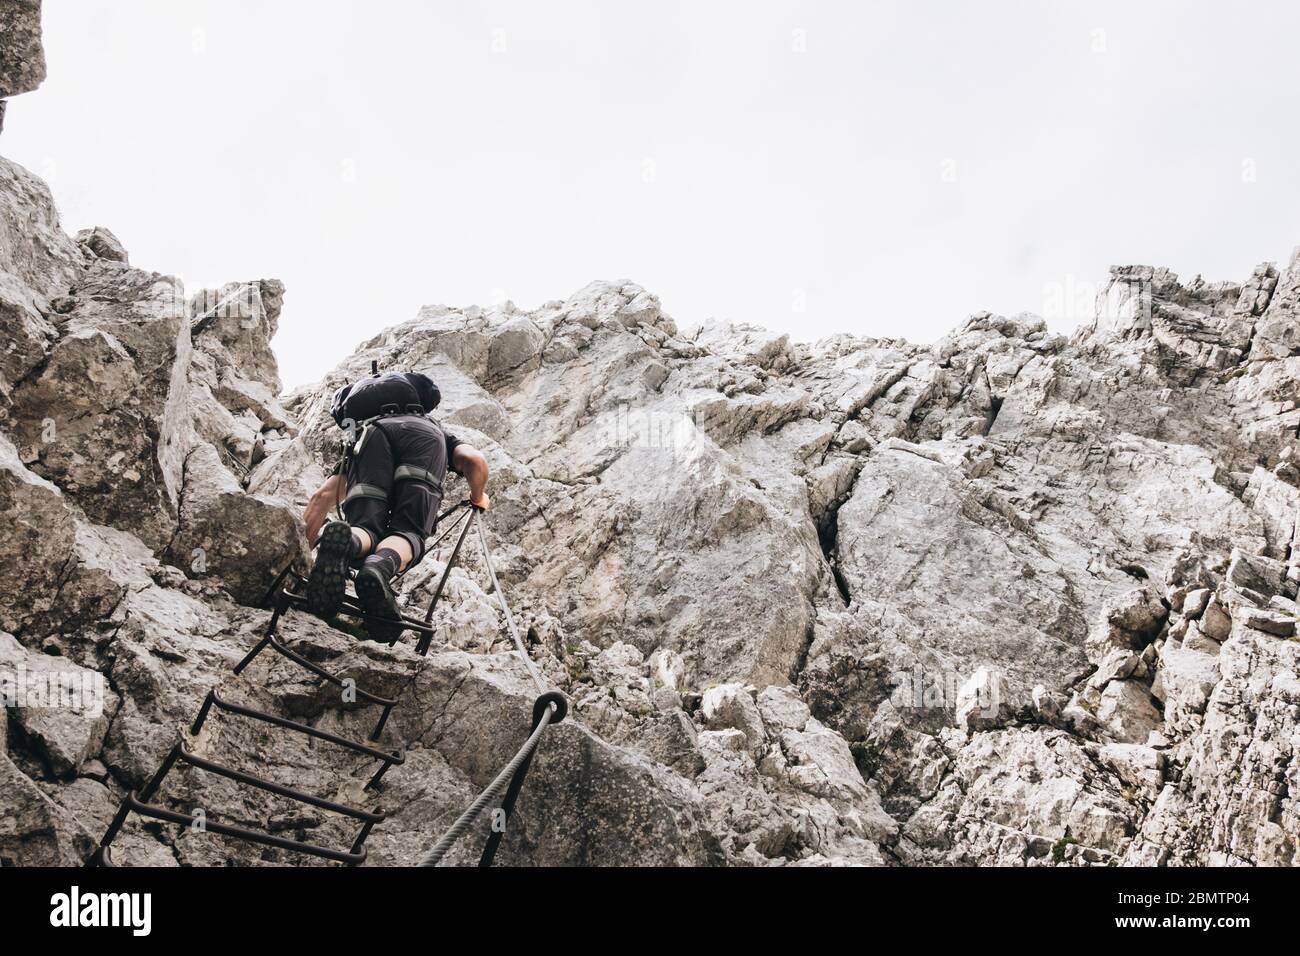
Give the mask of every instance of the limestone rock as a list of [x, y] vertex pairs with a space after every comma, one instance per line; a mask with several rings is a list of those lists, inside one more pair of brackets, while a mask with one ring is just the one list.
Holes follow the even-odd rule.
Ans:
[[117, 237], [107, 228], [99, 226], [89, 229], [83, 229], [76, 234], [76, 241], [88, 256], [129, 265], [129, 257], [125, 248]]
[[1294, 615], [1266, 609], [1243, 608], [1241, 614], [1241, 618], [1246, 627], [1281, 637], [1290, 637], [1296, 633], [1296, 619]]
[[1161, 721], [1161, 715], [1156, 709], [1147, 690], [1135, 681], [1120, 680], [1111, 682], [1102, 693], [1097, 715], [1108, 736], [1115, 741], [1126, 743], [1140, 743], [1146, 741], [1151, 731], [1155, 730]]
[[197, 444], [185, 463], [185, 495], [180, 514], [178, 533], [167, 548], [173, 562], [200, 579], [210, 574], [222, 583], [237, 599], [247, 603], [258, 603], [277, 572], [292, 562], [303, 568], [308, 565], [301, 523], [292, 503], [247, 493], [224, 467], [212, 445]]
[[180, 493], [182, 464], [190, 441], [185, 413], [190, 342], [183, 303], [176, 281], [100, 259], [82, 280], [77, 307], [60, 321], [60, 335], [41, 370], [13, 391], [14, 436], [32, 470], [55, 482], [97, 522], [134, 531], [155, 548], [163, 546], [174, 530]]
[[43, 361], [58, 332], [42, 311], [42, 301], [15, 277], [0, 271], [0, 329], [10, 346], [0, 353], [0, 405], [8, 403], [14, 386]]
[[102, 674], [61, 659], [28, 651], [10, 635], [0, 633], [0, 675], [5, 705], [26, 743], [46, 761], [54, 775], [60, 778], [75, 777], [89, 758], [98, 753], [103, 744], [109, 721], [118, 704], [117, 695], [110, 690]]
[[989, 730], [1005, 722], [1010, 710], [1006, 682], [1001, 674], [988, 668], [981, 668], [958, 690], [956, 716], [957, 724], [968, 731]]
[[[0, 156], [0, 269], [15, 277], [41, 301], [65, 295], [78, 279], [84, 266], [83, 255], [74, 241], [62, 231], [54, 201], [47, 185], [27, 170]], [[8, 0], [8, 6], [22, 5], [24, 0]]]
[[765, 740], [764, 724], [758, 708], [748, 689], [739, 684], [731, 683], [706, 689], [703, 695], [700, 712], [707, 726], [712, 730], [733, 729], [744, 735], [747, 748], [753, 751], [762, 747]]
[[41, 0], [1, 0], [0, 5], [0, 99], [35, 90], [45, 80], [46, 66], [41, 39]]
[[1213, 640], [1224, 641], [1230, 634], [1232, 623], [1230, 614], [1216, 598], [1211, 597], [1198, 623], [1201, 631]]
[[[318, 383], [283, 396], [272, 345], [286, 291], [276, 280], [245, 281], [187, 294], [176, 281], [135, 267], [106, 228], [66, 237], [44, 184], [0, 160], [0, 323], [11, 346], [0, 355], [0, 647], [5, 661], [106, 683], [101, 714], [17, 709], [0, 737], [0, 863], [80, 863], [125, 789], [147, 780], [210, 688], [329, 731], [362, 738], [373, 717], [283, 658], [266, 654], [237, 682], [230, 669], [260, 638], [267, 613], [253, 608], [275, 571], [304, 556], [299, 514], [340, 450], [328, 407], [333, 390], [379, 364], [428, 372], [444, 390], [438, 418], [489, 458], [494, 506], [483, 522], [498, 574], [536, 667], [571, 700], [570, 717], [544, 737], [500, 854], [503, 861], [548, 865], [1291, 864], [1300, 831], [1296, 615], [1300, 357], [1294, 333], [1300, 272], [1265, 264], [1243, 281], [1209, 283], [1145, 265], [1115, 268], [1094, 322], [1067, 339], [1034, 317], [977, 313], [933, 345], [839, 335], [811, 344], [732, 321], [681, 330], [652, 293], [626, 280], [598, 282], [535, 309], [432, 306], [370, 338]], [[290, 647], [377, 692], [401, 696], [382, 741], [407, 753], [379, 794], [389, 815], [370, 842], [373, 865], [408, 864], [500, 768], [527, 734], [535, 688], [512, 651], [480, 557], [470, 548], [447, 578], [429, 655], [376, 645], [293, 610], [279, 622]], [[274, 779], [329, 796], [362, 783], [362, 762], [237, 721], [214, 721], [210, 743]], [[345, 845], [352, 835], [328, 814], [299, 814], [211, 775], [176, 774], [158, 799]], [[131, 822], [120, 843], [125, 862], [198, 865], [304, 863], [285, 854]], [[445, 547], [401, 579], [405, 607], [425, 608], [445, 570]], [[448, 862], [471, 863], [484, 832], [472, 832]]]

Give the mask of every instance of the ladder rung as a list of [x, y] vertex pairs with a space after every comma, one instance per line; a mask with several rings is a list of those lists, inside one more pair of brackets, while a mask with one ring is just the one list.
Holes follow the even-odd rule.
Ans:
[[243, 705], [225, 700], [214, 690], [210, 691], [209, 697], [212, 705], [223, 711], [254, 719], [325, 741], [368, 756], [392, 765], [403, 765], [404, 755], [393, 753], [387, 753], [376, 748], [354, 742], [338, 735]]
[[[340, 612], [362, 620], [378, 620], [392, 624], [399, 623], [393, 619], [369, 614], [360, 608], [359, 604], [351, 596], [346, 596], [340, 608]], [[404, 630], [411, 630], [432, 637], [436, 630], [429, 624], [402, 615], [400, 621]], [[289, 606], [301, 609], [305, 608], [306, 602], [305, 596], [292, 592], [287, 589], [282, 592], [285, 603]]]
[[[282, 655], [320, 677], [337, 686], [344, 687], [345, 681], [322, 667], [291, 650], [274, 633], [269, 636], [269, 645]], [[358, 697], [368, 702], [387, 707], [395, 707], [396, 701], [380, 697], [357, 687], [355, 691]]]
[[381, 812], [373, 812], [345, 805], [306, 793], [206, 759], [194, 754], [182, 742], [178, 744], [178, 759], [200, 769], [289, 799], [371, 823], [381, 822], [387, 816]]
[[[364, 862], [368, 851], [363, 847], [356, 853], [340, 851], [226, 824], [204, 820], [201, 825], [202, 830], [251, 842], [353, 865]], [[139, 801], [134, 792], [129, 792], [124, 799], [125, 808], [147, 817], [192, 828], [197, 821], [193, 816]]]

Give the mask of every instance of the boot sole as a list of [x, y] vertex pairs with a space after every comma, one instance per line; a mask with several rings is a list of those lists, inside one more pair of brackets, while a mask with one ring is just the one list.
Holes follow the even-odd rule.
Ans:
[[342, 522], [331, 522], [322, 531], [314, 564], [307, 583], [306, 592], [307, 610], [316, 616], [328, 618], [336, 614], [341, 606], [345, 593], [352, 536], [350, 527]]
[[[388, 644], [395, 643], [405, 630], [400, 621], [400, 612], [395, 596], [390, 587], [379, 572], [363, 567], [357, 574], [355, 585], [359, 603], [369, 617], [364, 622], [372, 641]], [[392, 622], [380, 620], [375, 618], [389, 618]]]

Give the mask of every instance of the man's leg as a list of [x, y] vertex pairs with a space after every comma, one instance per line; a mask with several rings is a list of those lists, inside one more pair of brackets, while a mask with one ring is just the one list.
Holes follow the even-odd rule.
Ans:
[[350, 463], [347, 476], [347, 495], [342, 507], [346, 521], [330, 521], [322, 528], [316, 555], [306, 588], [307, 609], [312, 613], [326, 618], [336, 614], [344, 598], [349, 567], [353, 561], [369, 554], [388, 523], [388, 497], [392, 486], [393, 462], [392, 449], [381, 428], [371, 427]]
[[392, 421], [390, 436], [397, 464], [389, 505], [388, 524], [374, 554], [367, 558], [357, 577], [357, 593], [362, 605], [373, 618], [366, 623], [373, 639], [389, 643], [400, 637], [402, 626], [382, 623], [401, 617], [391, 582], [393, 577], [423, 557], [425, 539], [432, 530], [441, 498], [441, 481], [445, 471], [445, 442], [439, 430], [426, 420], [411, 418]]
[[374, 551], [377, 555], [379, 551], [386, 550], [393, 551], [398, 556], [399, 562], [397, 570], [404, 571], [410, 564], [414, 557], [413, 549], [409, 540], [405, 537], [398, 535], [390, 535], [382, 540]]

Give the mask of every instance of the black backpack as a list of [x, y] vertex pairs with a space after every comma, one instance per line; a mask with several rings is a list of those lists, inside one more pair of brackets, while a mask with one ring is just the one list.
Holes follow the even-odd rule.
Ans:
[[440, 402], [440, 389], [426, 374], [410, 372], [388, 372], [373, 375], [342, 387], [335, 393], [330, 414], [341, 428], [350, 420], [355, 426], [381, 416], [405, 414], [425, 415], [435, 409]]

